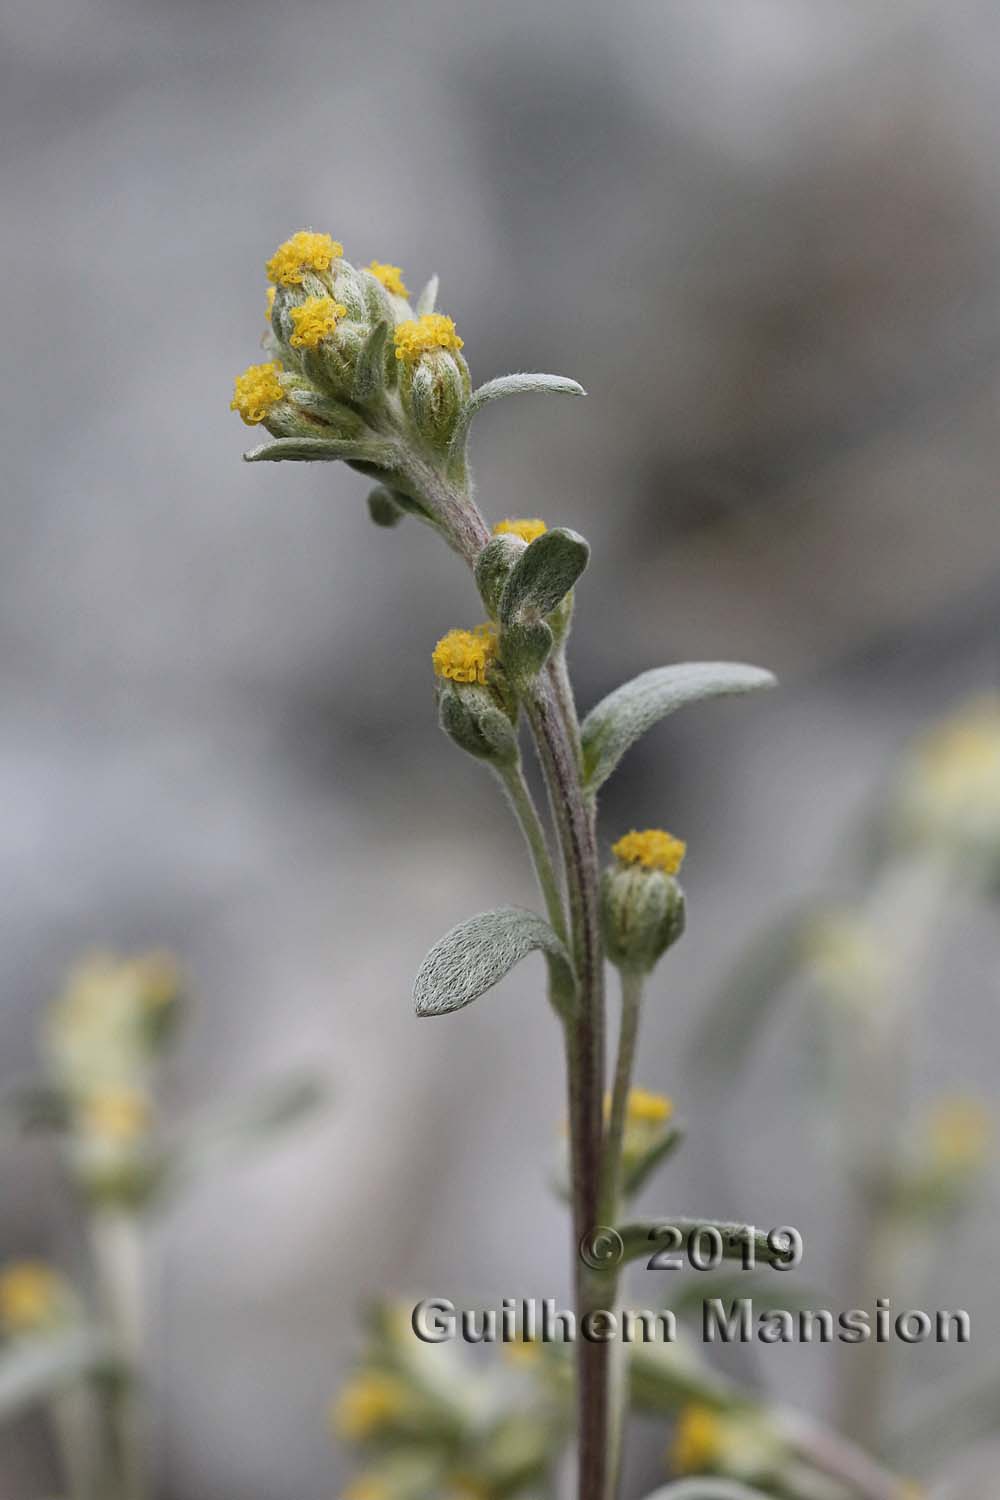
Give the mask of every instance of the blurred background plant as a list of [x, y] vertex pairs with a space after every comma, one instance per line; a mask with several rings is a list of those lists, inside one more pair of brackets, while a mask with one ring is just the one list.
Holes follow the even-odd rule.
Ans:
[[37, 1404], [46, 1410], [58, 1450], [65, 1500], [139, 1500], [157, 1492], [148, 1368], [151, 1305], [157, 1304], [149, 1273], [151, 1217], [167, 1208], [179, 1189], [257, 1150], [273, 1136], [307, 1118], [323, 1103], [325, 1088], [318, 1077], [304, 1073], [264, 1087], [244, 1101], [218, 1106], [194, 1120], [161, 1120], [156, 1112], [158, 1076], [176, 1032], [185, 998], [180, 973], [170, 956], [156, 952], [131, 958], [97, 952], [79, 963], [47, 1016], [42, 1039], [45, 1069], [41, 1080], [9, 1084], [0, 1096], [0, 1124], [10, 1135], [42, 1130], [52, 1134], [84, 1222], [86, 1255], [77, 1286], [44, 1260], [26, 1259], [0, 1264], [0, 1424], [6, 1426]]

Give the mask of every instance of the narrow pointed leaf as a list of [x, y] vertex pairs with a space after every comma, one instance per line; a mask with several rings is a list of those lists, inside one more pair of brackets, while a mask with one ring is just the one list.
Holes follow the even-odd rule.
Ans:
[[776, 678], [764, 669], [738, 663], [711, 662], [679, 664], [647, 671], [609, 694], [587, 716], [582, 726], [585, 778], [589, 792], [595, 793], [612, 772], [628, 749], [655, 723], [687, 704], [714, 697], [743, 694], [774, 686]]
[[571, 378], [540, 373], [516, 373], [489, 381], [473, 392], [461, 411], [450, 446], [449, 461], [455, 463], [463, 460], [471, 422], [480, 409], [492, 401], [516, 394], [551, 393], [581, 396], [586, 395], [584, 388]]
[[385, 443], [316, 437], [288, 437], [273, 440], [245, 453], [244, 458], [246, 462], [287, 461], [324, 461], [347, 460], [371, 464], [380, 469], [390, 469], [395, 461], [396, 453], [392, 446]]
[[564, 947], [548, 923], [536, 914], [522, 908], [504, 907], [477, 915], [457, 925], [432, 948], [422, 963], [415, 982], [414, 997], [417, 1014], [422, 1017], [445, 1014], [464, 1007], [498, 983], [520, 960], [533, 951], [542, 951], [553, 966], [560, 969], [563, 982], [572, 981], [572, 969]]
[[500, 596], [499, 615], [502, 626], [509, 626], [519, 619], [536, 620], [551, 613], [569, 592], [587, 565], [590, 552], [589, 545], [583, 537], [568, 528], [555, 528], [537, 537], [520, 556], [511, 571]]
[[419, 295], [416, 303], [415, 310], [418, 317], [431, 313], [435, 310], [436, 303], [439, 286], [439, 278], [436, 274], [431, 276]]
[[373, 327], [358, 357], [356, 367], [352, 394], [355, 402], [362, 403], [368, 400], [382, 382], [383, 368], [386, 342], [390, 327], [386, 320], [381, 320]]

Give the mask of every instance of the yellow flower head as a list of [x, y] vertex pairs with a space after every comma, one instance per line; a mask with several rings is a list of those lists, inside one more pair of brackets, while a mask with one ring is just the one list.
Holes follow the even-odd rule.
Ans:
[[457, 629], [452, 630], [439, 640], [433, 651], [432, 658], [435, 674], [462, 683], [486, 683], [489, 665], [496, 659], [497, 639], [494, 627], [487, 623], [477, 627], [472, 631]]
[[80, 1112], [80, 1123], [85, 1133], [98, 1140], [122, 1144], [134, 1141], [146, 1131], [150, 1122], [149, 1106], [145, 1096], [135, 1090], [126, 1088], [108, 1088], [92, 1094], [83, 1100]]
[[279, 247], [266, 265], [266, 272], [269, 280], [278, 284], [288, 286], [301, 284], [306, 272], [324, 272], [330, 269], [334, 261], [343, 255], [343, 246], [326, 234], [302, 230], [293, 235]]
[[406, 1391], [394, 1377], [381, 1373], [370, 1372], [360, 1374], [346, 1384], [335, 1401], [331, 1414], [331, 1419], [335, 1434], [347, 1441], [361, 1441], [371, 1436], [401, 1413], [406, 1401]]
[[338, 319], [346, 315], [347, 307], [326, 296], [317, 297], [313, 296], [307, 298], [302, 304], [289, 309], [294, 330], [288, 342], [295, 348], [316, 348], [321, 341], [335, 331]]
[[56, 1323], [66, 1303], [66, 1289], [62, 1278], [42, 1262], [24, 1261], [11, 1264], [0, 1273], [0, 1331], [12, 1336], [40, 1331]]
[[988, 1108], [977, 1099], [957, 1097], [939, 1102], [928, 1120], [928, 1133], [931, 1152], [935, 1165], [942, 1169], [971, 1170], [983, 1164], [989, 1149], [992, 1132], [992, 1120]]
[[547, 525], [543, 520], [535, 518], [531, 519], [525, 519], [507, 518], [496, 524], [493, 529], [493, 535], [515, 535], [529, 544], [547, 531]]
[[266, 289], [266, 318], [269, 323], [270, 321], [273, 311], [276, 292], [276, 287], [273, 284]]
[[373, 260], [367, 268], [374, 277], [392, 294], [402, 298], [407, 298], [409, 294], [408, 290], [402, 279], [402, 271], [400, 267], [389, 264], [381, 263]]
[[686, 852], [686, 844], [663, 830], [649, 829], [640, 832], [633, 830], [618, 840], [612, 847], [612, 852], [622, 864], [637, 864], [649, 869], [659, 869], [670, 875], [675, 875], [679, 870]]
[[710, 1467], [719, 1455], [722, 1432], [720, 1420], [712, 1409], [701, 1405], [689, 1405], [682, 1410], [678, 1419], [670, 1450], [670, 1460], [675, 1470], [680, 1473], [698, 1473]]
[[628, 1123], [658, 1125], [666, 1124], [673, 1115], [674, 1107], [672, 1100], [668, 1097], [636, 1087], [629, 1091], [626, 1111]]
[[264, 421], [272, 407], [284, 399], [284, 391], [277, 377], [281, 366], [275, 362], [251, 366], [236, 379], [230, 409], [238, 412], [244, 422], [248, 425], [255, 425]]
[[452, 319], [440, 313], [429, 313], [415, 320], [408, 320], [398, 325], [394, 332], [395, 351], [397, 360], [414, 363], [424, 354], [439, 349], [458, 351], [463, 347], [463, 340], [458, 336]]

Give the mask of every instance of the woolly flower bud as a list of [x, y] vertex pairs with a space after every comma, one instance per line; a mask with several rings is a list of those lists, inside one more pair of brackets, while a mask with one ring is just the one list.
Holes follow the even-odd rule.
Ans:
[[514, 535], [529, 544], [548, 530], [547, 524], [539, 518], [527, 519], [506, 518], [495, 525], [493, 529], [493, 536]]
[[285, 400], [284, 390], [278, 379], [278, 373], [281, 367], [276, 361], [249, 366], [235, 381], [233, 398], [229, 408], [238, 413], [247, 425], [256, 425], [264, 422], [272, 409]]
[[497, 636], [493, 627], [486, 623], [472, 631], [452, 630], [437, 643], [432, 658], [438, 681], [439, 722], [443, 731], [462, 749], [478, 758], [500, 765], [513, 765], [519, 754], [513, 722], [517, 706], [505, 696], [503, 675], [496, 662]]
[[685, 844], [660, 829], [628, 833], [613, 846], [615, 862], [605, 870], [602, 883], [602, 914], [608, 957], [617, 966], [643, 973], [650, 972], [662, 955], [683, 933], [685, 920], [684, 893], [675, 878], [685, 854]]
[[281, 286], [301, 285], [307, 272], [328, 272], [335, 261], [343, 255], [343, 246], [328, 235], [303, 230], [295, 233], [279, 247], [266, 265], [266, 272], [269, 280]]
[[409, 298], [409, 292], [402, 278], [402, 269], [397, 266], [378, 262], [374, 260], [369, 265], [367, 269], [381, 284], [393, 296], [403, 299]]
[[335, 302], [331, 297], [308, 297], [305, 302], [289, 307], [290, 318], [294, 331], [288, 340], [293, 348], [315, 349], [322, 340], [335, 332], [338, 320], [346, 316], [347, 309], [343, 304]]
[[429, 313], [415, 320], [409, 320], [398, 325], [394, 332], [395, 354], [398, 361], [414, 365], [423, 356], [439, 350], [459, 351], [463, 346], [463, 340], [458, 336], [454, 322], [450, 317], [437, 313]]
[[461, 409], [471, 392], [471, 383], [466, 363], [460, 352], [463, 342], [456, 332], [453, 320], [442, 314], [433, 313], [399, 323], [394, 330], [395, 357], [400, 370], [400, 395], [405, 413], [423, 439], [440, 452], [447, 451]]
[[9, 1264], [0, 1273], [0, 1333], [7, 1337], [18, 1338], [50, 1331], [71, 1317], [75, 1309], [75, 1298], [66, 1280], [43, 1262], [26, 1260]]
[[488, 670], [495, 660], [497, 649], [497, 634], [492, 624], [484, 623], [473, 630], [453, 629], [440, 639], [434, 649], [432, 659], [435, 672], [438, 676], [460, 683], [486, 683]]

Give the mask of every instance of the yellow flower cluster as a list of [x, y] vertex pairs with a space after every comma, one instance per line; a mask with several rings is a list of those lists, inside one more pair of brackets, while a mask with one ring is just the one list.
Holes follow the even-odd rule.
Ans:
[[543, 520], [535, 518], [529, 519], [506, 518], [495, 525], [493, 529], [493, 535], [513, 535], [519, 537], [528, 544], [547, 531], [547, 525]]
[[633, 830], [618, 840], [612, 847], [612, 852], [622, 864], [637, 864], [649, 869], [659, 869], [670, 875], [675, 875], [681, 867], [686, 851], [686, 844], [663, 830], [650, 829], [642, 831]]
[[276, 361], [251, 366], [236, 378], [230, 409], [238, 412], [244, 422], [248, 425], [256, 425], [264, 421], [271, 408], [284, 399], [284, 391], [277, 377], [281, 367]]
[[357, 1376], [345, 1385], [334, 1404], [331, 1414], [331, 1420], [335, 1433], [345, 1441], [361, 1441], [382, 1428], [402, 1411], [406, 1402], [406, 1391], [394, 1377], [376, 1372], [368, 1372]]
[[326, 234], [302, 230], [294, 234], [278, 248], [266, 265], [266, 272], [269, 280], [278, 284], [288, 286], [301, 284], [307, 272], [324, 272], [330, 269], [334, 260], [343, 255], [343, 246]]
[[712, 1466], [719, 1454], [722, 1434], [721, 1423], [716, 1413], [709, 1407], [694, 1404], [685, 1407], [681, 1412], [676, 1425], [670, 1452], [670, 1458], [675, 1471], [684, 1474], [698, 1473]]
[[463, 347], [463, 341], [457, 334], [454, 322], [451, 318], [439, 313], [429, 313], [415, 320], [408, 320], [396, 326], [394, 333], [395, 352], [397, 360], [413, 364], [426, 353], [440, 349], [458, 351]]
[[326, 296], [308, 298], [300, 305], [291, 307], [289, 311], [294, 330], [288, 341], [293, 347], [310, 349], [316, 348], [321, 341], [335, 331], [338, 320], [346, 315], [347, 307]]
[[452, 630], [439, 640], [433, 651], [432, 660], [436, 675], [463, 683], [485, 684], [489, 667], [496, 658], [497, 640], [495, 628], [489, 623], [478, 626], [473, 631], [457, 629]]
[[9, 1336], [40, 1331], [56, 1321], [65, 1299], [63, 1282], [59, 1276], [43, 1263], [31, 1261], [13, 1263], [0, 1274], [0, 1329]]
[[367, 268], [370, 272], [386, 289], [391, 294], [404, 298], [409, 297], [409, 292], [402, 278], [402, 269], [397, 266], [378, 262], [373, 260]]

